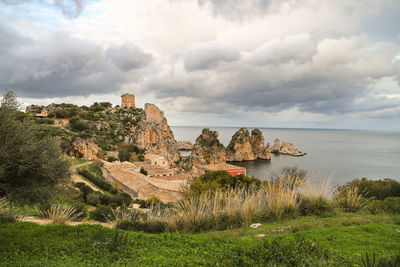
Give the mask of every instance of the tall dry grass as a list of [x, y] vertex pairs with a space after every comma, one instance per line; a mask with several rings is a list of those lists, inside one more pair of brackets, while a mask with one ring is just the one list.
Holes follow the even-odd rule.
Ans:
[[49, 209], [45, 209], [37, 208], [38, 213], [41, 218], [49, 219], [51, 220], [53, 224], [64, 224], [68, 221], [79, 221], [82, 215], [82, 212], [80, 212], [73, 206], [64, 206], [58, 203], [54, 204], [52, 204]]
[[346, 212], [355, 212], [368, 211], [371, 207], [372, 203], [372, 199], [370, 198], [366, 198], [361, 195], [358, 187], [351, 187], [351, 188], [340, 190], [335, 192], [334, 196], [334, 200], [335, 200], [339, 208]]

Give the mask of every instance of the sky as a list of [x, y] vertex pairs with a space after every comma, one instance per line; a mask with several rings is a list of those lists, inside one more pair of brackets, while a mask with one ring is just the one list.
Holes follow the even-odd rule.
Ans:
[[71, 103], [82, 105], [108, 101], [115, 105], [120, 104], [120, 95], [124, 93], [136, 94], [136, 105], [141, 108], [146, 103], [154, 103], [164, 111], [171, 126], [224, 126], [362, 129], [400, 131], [400, 0], [171, 0], [0, 0], [0, 94], [12, 89], [24, 105], [34, 104]]

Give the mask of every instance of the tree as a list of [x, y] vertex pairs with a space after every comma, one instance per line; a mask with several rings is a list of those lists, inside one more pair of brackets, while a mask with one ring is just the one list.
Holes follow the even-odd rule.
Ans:
[[15, 94], [11, 91], [4, 94], [0, 107], [0, 197], [5, 197], [9, 200], [23, 202], [42, 202], [50, 198], [56, 185], [66, 180], [70, 175], [68, 162], [64, 160], [61, 152], [59, 143], [53, 138], [49, 136], [40, 137], [40, 132], [38, 126], [34, 124], [32, 120], [25, 119], [22, 122], [16, 119], [19, 106]]

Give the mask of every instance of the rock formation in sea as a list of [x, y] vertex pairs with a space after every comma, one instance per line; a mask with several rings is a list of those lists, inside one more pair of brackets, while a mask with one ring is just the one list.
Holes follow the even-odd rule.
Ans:
[[98, 159], [98, 155], [101, 150], [98, 146], [94, 141], [94, 140], [90, 138], [88, 139], [78, 137], [74, 140], [73, 140], [67, 153], [70, 157], [71, 156], [79, 158], [94, 159]]
[[226, 163], [226, 154], [225, 147], [219, 142], [218, 137], [218, 132], [206, 128], [202, 130], [201, 135], [197, 138], [192, 150], [190, 157], [190, 161], [193, 166], [200, 165], [211, 164]]
[[185, 151], [189, 151], [193, 149], [193, 143], [189, 141], [178, 141], [178, 146], [179, 150]]
[[275, 139], [274, 145], [271, 150], [272, 153], [279, 153], [280, 151], [280, 139], [276, 138], [278, 139]]
[[257, 158], [253, 149], [249, 132], [246, 128], [241, 128], [233, 135], [231, 140], [227, 148], [226, 147], [227, 155], [227, 161], [238, 161], [253, 160], [257, 159]]
[[145, 106], [145, 114], [144, 119], [139, 122], [137, 126], [131, 129], [133, 134], [130, 141], [141, 149], [145, 149], [146, 153], [151, 153], [162, 156], [168, 160], [170, 166], [174, 166], [175, 162], [179, 160], [180, 156], [178, 145], [171, 130], [168, 125], [163, 111], [153, 104], [146, 103]]
[[280, 150], [279, 154], [285, 154], [295, 156], [304, 156], [305, 154], [294, 147], [293, 143], [285, 141], [283, 141]]
[[250, 139], [253, 150], [257, 159], [271, 159], [270, 150], [266, 149], [268, 148], [264, 146], [264, 138], [262, 132], [258, 129], [253, 129], [251, 133], [251, 139]]
[[282, 154], [294, 156], [303, 156], [307, 154], [305, 153], [304, 153], [295, 148], [292, 142], [284, 141], [283, 140], [282, 145], [280, 145], [280, 141], [279, 139], [275, 139], [275, 143], [273, 147], [271, 152], [277, 154]]

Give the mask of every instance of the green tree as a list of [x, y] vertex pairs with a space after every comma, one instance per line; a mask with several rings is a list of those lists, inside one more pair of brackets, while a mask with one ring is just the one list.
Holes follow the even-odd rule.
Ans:
[[1, 102], [0, 113], [0, 197], [5, 197], [13, 201], [25, 202], [41, 202], [49, 198], [55, 192], [54, 187], [58, 184], [66, 180], [70, 175], [68, 162], [64, 160], [59, 145], [55, 139], [49, 136], [40, 137], [39, 126], [35, 125], [33, 121], [26, 119], [22, 121], [16, 120], [19, 106], [15, 94], [11, 91], [6, 92]]

